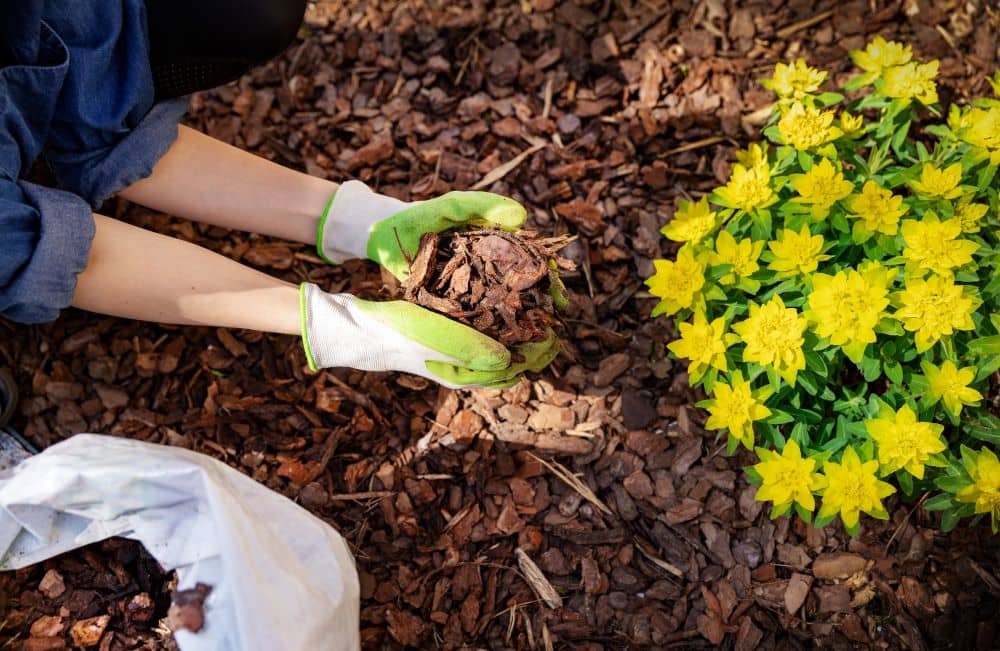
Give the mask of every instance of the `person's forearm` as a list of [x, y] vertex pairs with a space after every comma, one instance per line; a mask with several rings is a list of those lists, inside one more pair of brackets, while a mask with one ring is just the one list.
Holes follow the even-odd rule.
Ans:
[[86, 269], [78, 277], [73, 302], [75, 307], [98, 313], [161, 323], [229, 327], [298, 335], [300, 329], [298, 288], [193, 244], [155, 233], [95, 214], [97, 228]]
[[289, 169], [181, 125], [177, 140], [156, 165], [151, 176], [135, 183], [120, 193], [126, 199], [173, 215], [228, 228], [270, 235], [308, 244], [315, 244], [318, 224], [324, 210], [337, 188], [337, 184]]

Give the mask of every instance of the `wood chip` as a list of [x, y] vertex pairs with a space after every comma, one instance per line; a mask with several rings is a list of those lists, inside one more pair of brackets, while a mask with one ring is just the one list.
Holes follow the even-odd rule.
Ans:
[[562, 607], [562, 599], [538, 567], [523, 549], [519, 547], [515, 551], [515, 556], [526, 580], [536, 594], [549, 608], [558, 609]]

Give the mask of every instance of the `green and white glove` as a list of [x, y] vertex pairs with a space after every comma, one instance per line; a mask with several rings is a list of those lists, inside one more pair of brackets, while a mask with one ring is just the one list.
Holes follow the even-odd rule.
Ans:
[[327, 262], [336, 263], [355, 258], [366, 258], [379, 263], [398, 279], [404, 280], [409, 272], [409, 261], [416, 255], [422, 235], [429, 232], [440, 232], [463, 225], [492, 226], [511, 231], [519, 230], [526, 218], [526, 210], [517, 201], [492, 193], [457, 190], [423, 202], [405, 202], [376, 193], [360, 181], [352, 180], [340, 185], [320, 222], [317, 235], [317, 252]]
[[310, 368], [347, 367], [369, 371], [402, 371], [422, 376], [450, 388], [470, 387], [503, 388], [515, 385], [524, 371], [540, 371], [554, 359], [559, 350], [559, 343], [553, 332], [544, 342], [525, 344], [515, 350], [524, 361], [511, 364], [511, 353], [500, 343], [465, 325], [406, 301], [370, 302], [345, 294], [328, 294], [312, 283], [303, 283], [300, 287], [302, 339]]

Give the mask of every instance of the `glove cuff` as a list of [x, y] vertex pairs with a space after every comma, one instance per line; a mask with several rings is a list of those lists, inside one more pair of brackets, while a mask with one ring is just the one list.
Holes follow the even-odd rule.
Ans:
[[349, 259], [364, 259], [369, 257], [367, 250], [370, 233], [374, 224], [390, 217], [408, 207], [408, 203], [376, 193], [361, 181], [353, 180], [341, 184], [328, 205], [319, 223], [317, 235], [317, 251], [320, 257], [329, 263], [338, 264]]
[[301, 283], [300, 288], [300, 310], [302, 342], [309, 367], [314, 373], [322, 368], [337, 367], [349, 367], [367, 370], [381, 370], [385, 368], [379, 340], [367, 340], [365, 333], [370, 328], [362, 324], [364, 317], [356, 311], [356, 298], [348, 294], [328, 294], [312, 283]]

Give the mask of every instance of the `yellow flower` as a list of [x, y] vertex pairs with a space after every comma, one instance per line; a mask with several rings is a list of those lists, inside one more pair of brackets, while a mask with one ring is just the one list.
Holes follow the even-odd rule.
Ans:
[[799, 99], [819, 89], [826, 80], [828, 73], [808, 66], [802, 57], [790, 64], [776, 63], [773, 76], [770, 80], [763, 80], [760, 84], [774, 92], [781, 98], [791, 98]]
[[935, 423], [919, 421], [915, 413], [908, 405], [904, 405], [897, 412], [883, 406], [878, 418], [865, 421], [866, 430], [878, 446], [878, 460], [883, 474], [889, 474], [903, 468], [918, 480], [924, 477], [924, 465], [930, 456], [945, 450], [947, 446], [941, 437], [944, 427]]
[[938, 101], [937, 87], [934, 80], [938, 74], [939, 63], [937, 59], [925, 64], [919, 64], [912, 62], [889, 68], [883, 71], [882, 76], [884, 83], [882, 91], [889, 98], [908, 99], [914, 98], [926, 105], [932, 104]]
[[693, 323], [679, 323], [680, 337], [666, 347], [678, 357], [688, 359], [690, 382], [697, 382], [711, 366], [723, 372], [728, 371], [725, 354], [729, 344], [736, 338], [731, 335], [727, 336], [724, 318], [720, 317], [709, 323], [703, 313], [697, 312], [693, 319]]
[[993, 89], [995, 94], [1000, 98], [1000, 68], [994, 72], [992, 77], [987, 78], [987, 80], [990, 84]]
[[955, 130], [959, 139], [968, 143], [990, 158], [990, 163], [994, 165], [1000, 164], [1000, 105], [994, 105], [987, 108], [972, 108], [963, 114], [961, 121], [962, 128]]
[[987, 448], [983, 448], [977, 453], [973, 452], [973, 457], [970, 470], [972, 483], [960, 490], [955, 496], [956, 501], [963, 503], [975, 503], [975, 513], [980, 514], [990, 513], [993, 532], [996, 533], [1000, 524], [1000, 461], [992, 451]]
[[956, 217], [961, 224], [962, 233], [978, 233], [981, 227], [980, 222], [988, 210], [988, 206], [984, 204], [972, 203], [969, 201], [962, 201], [956, 208]]
[[771, 176], [770, 169], [765, 159], [758, 162], [752, 166], [746, 166], [740, 163], [734, 164], [730, 178], [726, 185], [717, 189], [716, 194], [724, 205], [748, 211], [755, 208], [764, 208], [776, 202], [778, 198], [771, 188]]
[[811, 211], [814, 218], [819, 219], [826, 217], [835, 202], [848, 196], [853, 191], [853, 184], [845, 179], [840, 171], [836, 169], [828, 159], [822, 158], [818, 164], [814, 164], [809, 171], [803, 174], [793, 176], [790, 183], [800, 196], [792, 199], [794, 202], [812, 205]]
[[767, 147], [766, 143], [751, 143], [746, 150], [740, 150], [736, 152], [736, 156], [737, 162], [747, 168], [752, 168], [763, 165], [767, 167]]
[[899, 295], [901, 306], [895, 313], [895, 317], [900, 320], [907, 331], [915, 332], [915, 341], [917, 352], [921, 353], [927, 350], [943, 337], [952, 335], [955, 330], [973, 330], [974, 326], [971, 316], [978, 306], [978, 302], [965, 294], [963, 286], [954, 284], [953, 279], [932, 275], [927, 280], [908, 278], [905, 289]]
[[976, 242], [961, 239], [962, 227], [959, 217], [942, 221], [932, 212], [927, 212], [923, 220], [904, 220], [900, 229], [905, 245], [902, 253], [907, 263], [908, 271], [917, 270], [910, 275], [921, 275], [927, 270], [948, 278], [954, 269], [970, 263], [979, 246]]
[[662, 299], [652, 312], [650, 316], [657, 316], [661, 314], [671, 315], [682, 309], [691, 307], [704, 284], [704, 266], [695, 259], [691, 249], [684, 248], [678, 253], [676, 261], [662, 260], [654, 260], [655, 274], [645, 281], [651, 294]]
[[962, 174], [962, 168], [960, 163], [953, 164], [941, 171], [929, 163], [925, 163], [922, 169], [920, 179], [909, 182], [911, 186], [919, 195], [932, 199], [953, 199], [961, 195], [963, 191], [959, 186]]
[[800, 102], [794, 102], [779, 120], [777, 126], [782, 142], [793, 147], [797, 150], [808, 150], [816, 148], [841, 136], [842, 132], [838, 127], [832, 126], [835, 115], [833, 111], [822, 111], [814, 107], [805, 105]]
[[861, 272], [854, 270], [841, 271], [833, 276], [818, 273], [813, 275], [813, 290], [808, 299], [809, 310], [805, 314], [808, 320], [815, 325], [814, 330], [820, 337], [829, 338], [831, 344], [842, 347], [847, 357], [856, 363], [860, 363], [867, 345], [876, 341], [875, 329], [889, 304], [888, 287], [891, 280], [889, 271], [875, 263]]
[[810, 513], [816, 508], [813, 492], [822, 489], [824, 485], [823, 477], [815, 472], [816, 460], [808, 458], [803, 458], [798, 444], [793, 440], [788, 440], [780, 455], [766, 448], [758, 448], [757, 452], [761, 461], [752, 467], [762, 479], [762, 483], [754, 498], [759, 501], [772, 501], [777, 511], [796, 503]]
[[908, 63], [912, 57], [911, 46], [892, 41], [886, 41], [882, 36], [877, 36], [869, 43], [864, 51], [852, 51], [848, 54], [859, 67], [868, 72], [880, 73], [883, 69]]
[[806, 320], [799, 312], [792, 308], [786, 308], [780, 296], [775, 295], [769, 302], [762, 306], [753, 302], [749, 303], [749, 315], [747, 319], [733, 325], [733, 329], [746, 344], [743, 355], [743, 362], [756, 362], [772, 368], [791, 385], [795, 384], [798, 371], [805, 369], [805, 360], [802, 348], [804, 341], [803, 334], [806, 327]]
[[822, 493], [823, 502], [818, 515], [821, 519], [839, 513], [844, 526], [849, 530], [853, 530], [858, 524], [860, 511], [879, 519], [888, 519], [888, 514], [880, 501], [894, 493], [895, 489], [889, 484], [877, 479], [878, 462], [873, 460], [862, 463], [853, 447], [849, 446], [845, 449], [840, 464], [828, 460], [823, 469], [828, 485]]
[[976, 367], [972, 366], [958, 369], [952, 360], [945, 360], [939, 369], [929, 362], [923, 362], [921, 365], [928, 383], [928, 394], [933, 404], [943, 400], [946, 409], [955, 416], [959, 416], [964, 405], [975, 405], [984, 398], [981, 393], [968, 385], [974, 381], [977, 371]]
[[851, 212], [850, 216], [862, 220], [858, 226], [866, 236], [877, 232], [889, 235], [896, 235], [900, 218], [908, 209], [902, 204], [903, 198], [894, 194], [890, 191], [882, 188], [873, 180], [868, 180], [863, 187], [861, 193], [850, 198], [847, 205]]
[[748, 449], [752, 449], [754, 441], [753, 422], [769, 417], [772, 413], [764, 404], [759, 394], [753, 392], [740, 373], [735, 373], [731, 385], [721, 382], [715, 384], [712, 400], [707, 408], [710, 415], [705, 426], [710, 429], [728, 429], [731, 436], [741, 442]]
[[799, 233], [785, 228], [779, 233], [777, 241], [768, 242], [768, 246], [774, 257], [773, 261], [769, 263], [768, 268], [778, 272], [782, 276], [792, 276], [798, 274], [809, 274], [816, 271], [819, 263], [831, 257], [822, 253], [825, 243], [822, 235], [811, 235], [807, 226], [803, 226]]
[[671, 240], [679, 242], [698, 242], [710, 233], [716, 227], [717, 219], [716, 213], [710, 209], [707, 197], [704, 197], [696, 203], [681, 199], [677, 210], [672, 220], [661, 229], [661, 233]]
[[864, 125], [864, 120], [862, 115], [855, 115], [845, 112], [840, 114], [839, 120], [840, 124], [840, 128], [845, 135], [852, 137], [859, 134]]
[[758, 260], [764, 245], [763, 241], [754, 242], [749, 238], [745, 238], [737, 243], [734, 236], [725, 230], [721, 230], [717, 238], [715, 251], [709, 254], [708, 258], [710, 265], [717, 266], [727, 264], [732, 265], [732, 271], [720, 278], [720, 283], [727, 285], [736, 283], [739, 279], [749, 277], [759, 269]]

